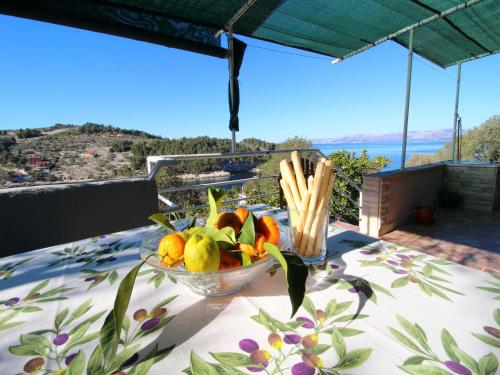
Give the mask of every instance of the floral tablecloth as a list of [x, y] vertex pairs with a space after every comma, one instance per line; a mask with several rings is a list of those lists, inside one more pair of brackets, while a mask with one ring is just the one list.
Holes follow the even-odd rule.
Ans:
[[[484, 375], [497, 373], [500, 349], [500, 278], [405, 248], [330, 226], [328, 262], [321, 267], [311, 268], [306, 298], [297, 315], [290, 320], [290, 306], [282, 270], [274, 267], [243, 291], [232, 296], [203, 298], [163, 274], [145, 265], [139, 274], [122, 330], [122, 341], [114, 361], [117, 374], [246, 374], [259, 372], [265, 374], [439, 374]], [[138, 249], [142, 241], [157, 228], [152, 226], [48, 248], [0, 259], [0, 374], [34, 373], [45, 374], [93, 374], [99, 366], [99, 329], [111, 308], [119, 282], [138, 260]], [[286, 219], [284, 211], [260, 209], [274, 216], [283, 223]]]

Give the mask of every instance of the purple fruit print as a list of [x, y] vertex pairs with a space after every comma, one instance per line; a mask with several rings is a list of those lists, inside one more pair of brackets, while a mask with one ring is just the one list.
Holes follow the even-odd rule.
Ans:
[[259, 347], [258, 343], [251, 339], [245, 338], [247, 339], [244, 339], [240, 340], [239, 345], [240, 349], [248, 353], [252, 353], [255, 351], [259, 349]]
[[57, 335], [56, 335], [54, 339], [53, 340], [54, 345], [58, 346], [63, 345], [66, 343], [69, 337], [70, 336], [66, 333], [62, 333]]
[[147, 331], [145, 330], [150, 330], [154, 328], [159, 325], [160, 321], [160, 318], [153, 318], [146, 321], [141, 325], [141, 329]]
[[454, 361], [449, 360], [451, 361], [445, 361], [444, 364], [449, 370], [456, 374], [463, 375], [472, 375], [472, 373], [469, 369], [462, 365]]
[[314, 328], [314, 326], [315, 326], [313, 321], [306, 317], [299, 317], [295, 320], [298, 321], [303, 322], [302, 327], [309, 329]]
[[293, 334], [286, 334], [283, 339], [286, 344], [297, 344], [301, 341], [301, 337], [299, 335]]
[[301, 362], [294, 365], [291, 370], [292, 375], [314, 375], [315, 371], [315, 368], [309, 366], [302, 362]]
[[14, 298], [11, 298], [3, 304], [7, 306], [12, 306], [16, 304], [20, 301], [20, 298], [16, 297], [12, 297]]

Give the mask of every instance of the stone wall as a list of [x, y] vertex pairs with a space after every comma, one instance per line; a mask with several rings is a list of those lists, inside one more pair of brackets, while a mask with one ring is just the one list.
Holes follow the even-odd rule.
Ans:
[[489, 164], [461, 164], [447, 163], [443, 180], [443, 185], [447, 190], [461, 194], [464, 199], [463, 208], [468, 210], [491, 211], [499, 209], [500, 193], [500, 179], [499, 181], [500, 166]]

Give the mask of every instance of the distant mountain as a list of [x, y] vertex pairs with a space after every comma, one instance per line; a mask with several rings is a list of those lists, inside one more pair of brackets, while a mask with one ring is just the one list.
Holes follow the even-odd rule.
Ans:
[[[402, 140], [402, 133], [390, 133], [386, 134], [365, 134], [349, 135], [341, 137], [329, 138], [314, 139], [311, 141], [315, 144], [346, 143], [357, 143], [380, 142], [398, 142]], [[408, 141], [447, 141], [451, 140], [453, 131], [452, 129], [439, 129], [441, 130], [421, 131], [408, 131]]]

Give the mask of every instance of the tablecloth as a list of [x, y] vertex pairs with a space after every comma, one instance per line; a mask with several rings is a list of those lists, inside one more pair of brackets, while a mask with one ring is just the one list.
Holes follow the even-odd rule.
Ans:
[[[328, 262], [311, 268], [307, 283], [307, 296], [297, 315], [290, 319], [291, 309], [282, 270], [274, 267], [240, 293], [222, 297], [203, 297], [171, 279], [162, 272], [145, 265], [139, 274], [123, 326], [120, 346], [114, 361], [118, 374], [301, 374], [469, 374], [484, 375], [497, 373], [500, 349], [500, 278], [415, 251], [330, 225], [328, 244]], [[119, 282], [139, 259], [138, 251], [141, 244], [157, 227], [151, 226], [93, 238], [0, 259], [0, 374], [36, 373], [45, 374], [93, 374], [98, 366], [98, 356], [93, 354], [99, 343], [99, 330], [107, 313], [111, 310]], [[287, 223], [284, 211], [260, 208], [255, 214], [270, 214], [282, 223]]]

